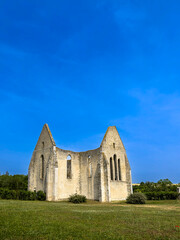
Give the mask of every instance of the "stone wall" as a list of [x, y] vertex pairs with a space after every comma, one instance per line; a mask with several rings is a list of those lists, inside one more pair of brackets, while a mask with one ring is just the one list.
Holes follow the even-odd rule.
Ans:
[[100, 200], [99, 199], [99, 195], [100, 177], [99, 160], [100, 156], [100, 148], [97, 149], [79, 153], [80, 159], [80, 194], [86, 195], [88, 199]]
[[[67, 199], [71, 194], [78, 193], [80, 192], [79, 185], [80, 172], [79, 159], [79, 153], [74, 152], [57, 148], [58, 169], [58, 187], [57, 185], [58, 193], [58, 200], [63, 199]], [[71, 178], [67, 178], [67, 157], [70, 156], [71, 158]]]

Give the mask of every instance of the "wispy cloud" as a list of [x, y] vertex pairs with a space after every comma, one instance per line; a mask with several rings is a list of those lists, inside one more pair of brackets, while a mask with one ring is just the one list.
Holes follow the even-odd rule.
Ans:
[[176, 172], [173, 176], [177, 178], [177, 167], [180, 167], [180, 151], [179, 147], [180, 143], [180, 97], [177, 93], [167, 94], [161, 93], [155, 89], [143, 91], [139, 89], [134, 89], [129, 92], [129, 96], [133, 98], [136, 102], [137, 100], [138, 110], [135, 116], [127, 116], [121, 119], [117, 119], [111, 122], [119, 128], [132, 163], [133, 168], [135, 169], [134, 174], [134, 178], [138, 180], [138, 173], [142, 177], [144, 171], [149, 175], [148, 172], [151, 172], [155, 179], [172, 175], [172, 171]]
[[[180, 97], [177, 93], [169, 94], [163, 94], [153, 89], [146, 91], [142, 91], [138, 89], [134, 89], [129, 92], [129, 96], [133, 98], [137, 101], [138, 106], [138, 110], [136, 116], [128, 116], [123, 119], [119, 119], [114, 121], [119, 127], [132, 134], [133, 138], [137, 139], [138, 138], [145, 140], [148, 139], [153, 139], [156, 143], [161, 136], [171, 142], [173, 142], [173, 137], [177, 135], [180, 131]], [[170, 134], [172, 137], [170, 140], [169, 137]]]
[[0, 54], [7, 55], [11, 55], [15, 56], [19, 57], [17, 56], [21, 56], [25, 57], [23, 56], [27, 55], [27, 53], [19, 49], [7, 44], [0, 43]]
[[137, 6], [130, 1], [128, 1], [124, 4], [120, 4], [122, 5], [114, 12], [114, 16], [117, 23], [121, 26], [127, 27], [128, 29], [132, 31], [136, 31], [136, 28], [143, 23], [147, 16], [145, 11], [139, 6]]

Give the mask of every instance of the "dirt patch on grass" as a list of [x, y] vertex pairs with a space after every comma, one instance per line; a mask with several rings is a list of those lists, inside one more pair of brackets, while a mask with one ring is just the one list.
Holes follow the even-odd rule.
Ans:
[[153, 208], [165, 210], [173, 210], [180, 211], [180, 204], [176, 205], [162, 204], [163, 205], [159, 204], [147, 204], [149, 203], [145, 204], [126, 204], [125, 202], [117, 203], [113, 202], [115, 203], [104, 203], [96, 202], [96, 204], [90, 204], [88, 203], [83, 205], [86, 206], [91, 206], [96, 207], [101, 206], [114, 207], [112, 206], [118, 207], [116, 206], [121, 207], [132, 207], [149, 208]]
[[132, 205], [128, 204], [130, 205], [124, 204], [119, 205], [117, 204], [113, 204], [113, 206], [119, 206], [128, 207], [132, 206], [133, 207], [148, 208], [156, 208], [166, 210], [173, 210], [180, 211], [180, 206], [176, 206], [162, 205], [155, 205], [145, 204], [141, 205], [131, 204]]

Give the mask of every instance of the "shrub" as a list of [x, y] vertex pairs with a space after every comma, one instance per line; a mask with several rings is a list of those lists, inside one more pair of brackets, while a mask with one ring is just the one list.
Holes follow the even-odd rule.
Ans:
[[28, 198], [28, 200], [36, 200], [36, 192], [33, 192], [29, 191]]
[[0, 198], [2, 198], [2, 196], [4, 189], [2, 188], [0, 188]]
[[18, 199], [21, 200], [28, 200], [28, 191], [22, 190], [21, 190], [17, 192], [18, 196]]
[[87, 201], [87, 200], [86, 196], [82, 195], [78, 195], [76, 192], [75, 194], [71, 195], [70, 196], [68, 200], [70, 201], [68, 202], [77, 203], [82, 203]]
[[145, 204], [146, 200], [146, 195], [142, 194], [144, 193], [139, 193], [137, 192], [133, 194], [130, 194], [126, 200], [127, 203], [134, 204]]
[[42, 191], [38, 191], [36, 194], [36, 199], [42, 201], [46, 200], [46, 194]]

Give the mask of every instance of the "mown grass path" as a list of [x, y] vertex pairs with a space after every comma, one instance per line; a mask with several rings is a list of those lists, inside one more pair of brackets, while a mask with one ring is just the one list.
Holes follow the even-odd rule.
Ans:
[[149, 201], [147, 205], [128, 205], [122, 202], [120, 203], [109, 203], [105, 204], [93, 202], [89, 202], [85, 204], [77, 205], [66, 202], [49, 202], [27, 201], [4, 200], [0, 200], [0, 239], [24, 240], [37, 239], [45, 240], [54, 239], [66, 239], [70, 240], [75, 239], [83, 239], [87, 240], [94, 239], [107, 239], [111, 240], [115, 239], [126, 240], [148, 240], [152, 239], [159, 240], [180, 240], [180, 201], [176, 200], [166, 201]]

